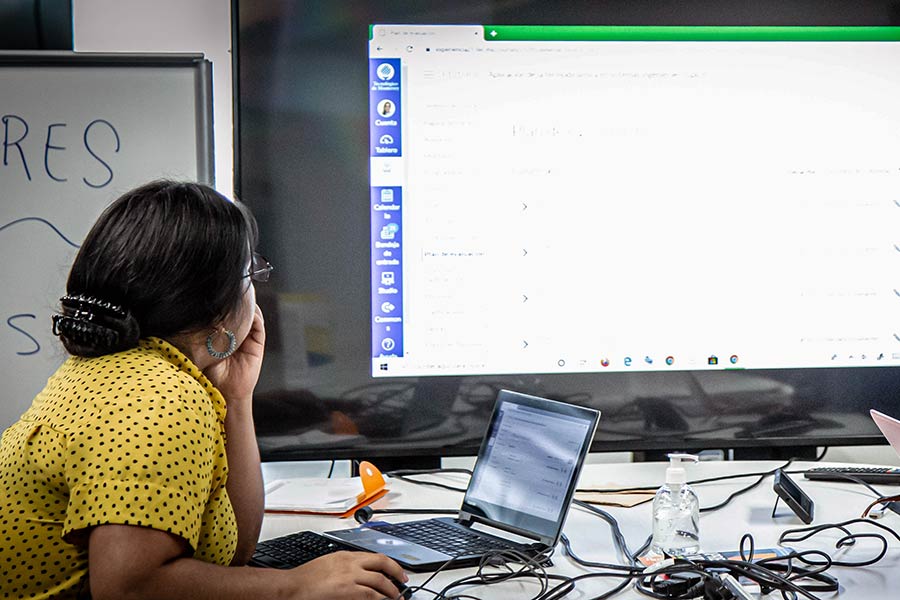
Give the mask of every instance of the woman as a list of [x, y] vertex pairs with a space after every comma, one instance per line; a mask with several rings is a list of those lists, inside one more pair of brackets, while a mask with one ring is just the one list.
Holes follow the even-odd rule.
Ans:
[[21, 418], [4, 433], [0, 447], [0, 591], [5, 598], [91, 597], [95, 600], [137, 598], [394, 598], [400, 593], [390, 579], [407, 581], [401, 567], [383, 555], [343, 552], [329, 555], [287, 572], [243, 567], [255, 548], [263, 513], [262, 480], [252, 418], [252, 393], [260, 372], [265, 340], [264, 319], [257, 305], [253, 281], [265, 281], [272, 267], [253, 251], [257, 237], [255, 221], [246, 208], [203, 185], [158, 180], [125, 194], [104, 211], [84, 242], [72, 266], [60, 312], [53, 317], [53, 329], [71, 355]]

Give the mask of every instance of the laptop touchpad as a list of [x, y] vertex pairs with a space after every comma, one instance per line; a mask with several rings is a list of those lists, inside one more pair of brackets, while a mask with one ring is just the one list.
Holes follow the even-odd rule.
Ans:
[[381, 553], [409, 564], [418, 564], [439, 561], [445, 561], [451, 557], [444, 554], [407, 541], [366, 527], [360, 528], [327, 532], [327, 536], [342, 540], [349, 544], [374, 552]]

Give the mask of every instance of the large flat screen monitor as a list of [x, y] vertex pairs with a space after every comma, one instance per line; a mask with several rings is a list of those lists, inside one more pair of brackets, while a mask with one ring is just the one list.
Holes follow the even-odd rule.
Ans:
[[448, 22], [447, 18], [389, 21], [374, 16], [334, 53], [315, 34], [315, 20], [303, 23], [281, 14], [264, 42], [259, 23], [240, 27], [240, 194], [259, 216], [263, 250], [278, 269], [272, 285], [259, 293], [269, 328], [268, 358], [256, 397], [256, 422], [264, 458], [400, 457], [475, 454], [498, 389], [508, 388], [603, 410], [594, 450], [739, 449], [751, 455], [837, 444], [878, 443], [881, 438], [868, 416], [870, 407], [892, 412], [900, 382], [900, 206], [900, 71], [900, 28], [885, 26], [675, 26], [670, 23], [618, 26]]

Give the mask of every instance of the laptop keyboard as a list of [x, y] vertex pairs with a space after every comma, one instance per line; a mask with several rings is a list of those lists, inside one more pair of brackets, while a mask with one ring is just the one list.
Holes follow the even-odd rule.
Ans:
[[296, 533], [268, 540], [258, 543], [251, 564], [277, 568], [291, 568], [303, 564], [321, 556], [348, 548], [312, 531], [302, 531]]
[[514, 543], [487, 537], [460, 529], [437, 520], [424, 520], [391, 524], [370, 524], [369, 528], [424, 546], [451, 556], [462, 556], [472, 554], [482, 554], [493, 551], [502, 550], [523, 550], [523, 546]]

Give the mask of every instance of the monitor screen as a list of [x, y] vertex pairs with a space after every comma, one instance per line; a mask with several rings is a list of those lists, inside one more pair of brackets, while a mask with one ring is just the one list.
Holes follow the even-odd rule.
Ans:
[[754, 450], [881, 442], [867, 410], [877, 407], [890, 413], [900, 381], [900, 330], [891, 323], [900, 300], [900, 283], [890, 278], [900, 254], [899, 220], [900, 120], [893, 107], [900, 81], [894, 70], [900, 43], [888, 2], [862, 3], [853, 14], [835, 6], [808, 16], [798, 4], [773, 3], [757, 14], [723, 13], [719, 3], [587, 3], [560, 16], [541, 3], [474, 2], [449, 15], [429, 5], [370, 6], [342, 15], [312, 11], [290, 1], [271, 11], [255, 0], [241, 0], [237, 29], [239, 77], [237, 191], [258, 216], [262, 251], [278, 269], [257, 294], [267, 319], [267, 356], [255, 399], [257, 434], [264, 459], [442, 456], [477, 453], [498, 390], [505, 388], [600, 409], [605, 414], [594, 439], [594, 450], [656, 451], [731, 448]]
[[900, 29], [420, 25], [374, 25], [369, 50], [373, 376], [421, 376], [876, 366], [900, 365], [900, 329], [896, 324], [900, 286], [893, 273], [900, 260], [900, 158], [895, 148], [900, 137], [900, 74]]

